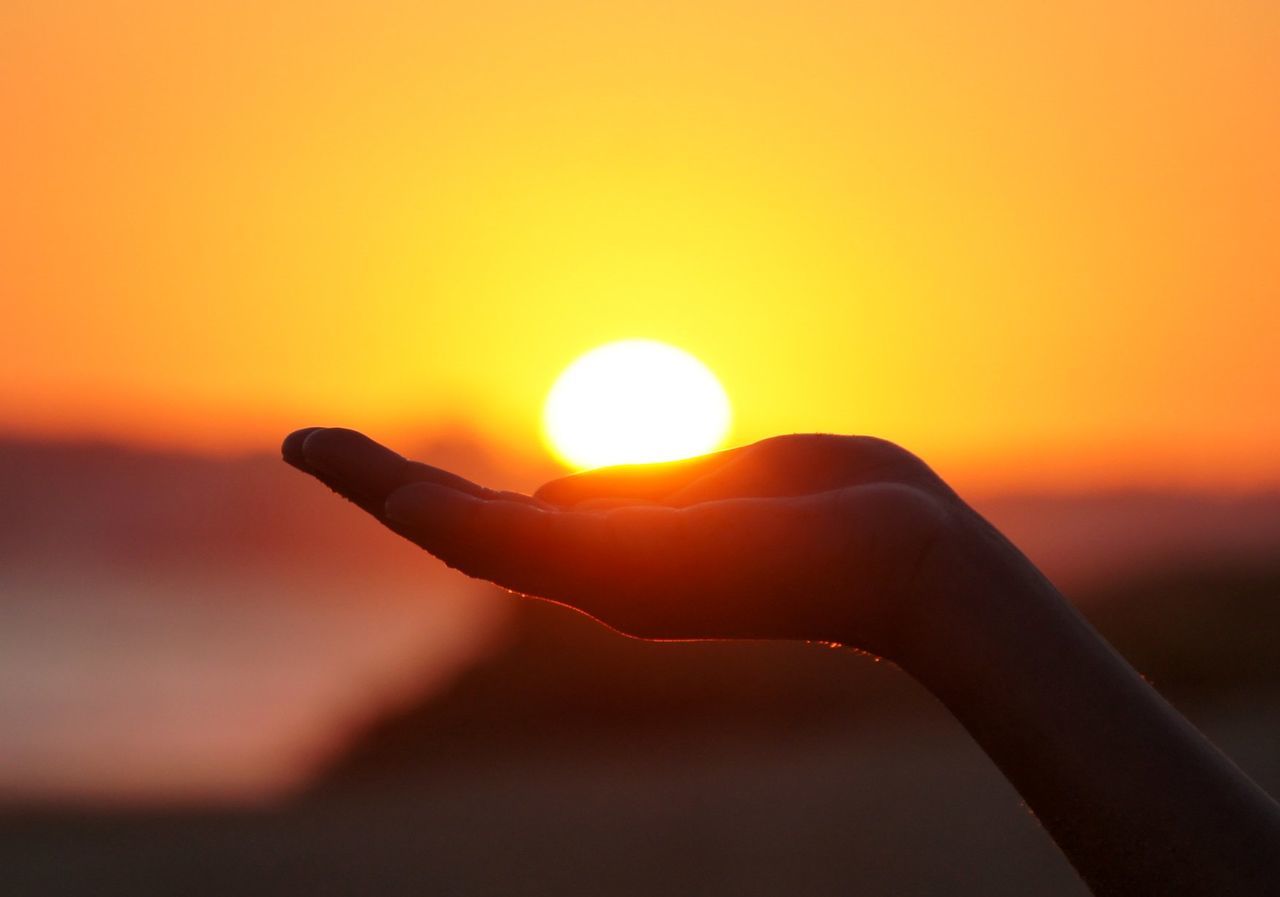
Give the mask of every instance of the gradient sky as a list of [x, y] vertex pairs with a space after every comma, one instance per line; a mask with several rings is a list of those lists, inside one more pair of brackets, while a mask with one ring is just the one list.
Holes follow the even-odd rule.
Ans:
[[613, 338], [665, 339], [701, 357], [720, 375], [736, 406], [736, 440], [806, 429], [877, 433], [907, 444], [944, 470], [999, 485], [1163, 483], [1245, 486], [1280, 482], [1280, 169], [1280, 5], [1272, 1], [1032, 4], [983, 0], [878, 3], [578, 2], [42, 2], [21, 0], [0, 6], [0, 304], [0, 428], [21, 433], [83, 435], [221, 451], [268, 446], [295, 424], [352, 424], [389, 437], [458, 420], [509, 444], [532, 444], [544, 395], [559, 371], [582, 352]]

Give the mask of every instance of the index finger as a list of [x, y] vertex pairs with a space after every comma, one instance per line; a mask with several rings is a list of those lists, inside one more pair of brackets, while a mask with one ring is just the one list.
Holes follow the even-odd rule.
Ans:
[[351, 429], [312, 427], [290, 433], [282, 445], [282, 456], [287, 463], [315, 477], [368, 512], [381, 519], [387, 497], [403, 486], [415, 483], [434, 483], [480, 498], [497, 498], [528, 502], [533, 500], [522, 494], [489, 489], [448, 471], [408, 459], [362, 434]]

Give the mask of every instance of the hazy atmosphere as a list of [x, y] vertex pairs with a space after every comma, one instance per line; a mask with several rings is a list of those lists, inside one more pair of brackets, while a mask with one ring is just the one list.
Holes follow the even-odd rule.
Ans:
[[705, 386], [724, 425], [673, 458], [795, 432], [873, 434], [914, 451], [1022, 550], [1141, 672], [1266, 790], [1280, 792], [1280, 363], [1280, 115], [1280, 6], [1267, 2], [1078, 3], [1059, 7], [992, 2], [804, 3], [173, 3], [7, 3], [0, 14], [0, 442], [0, 858], [16, 894], [314, 893], [613, 894], [881, 894], [1087, 894], [1014, 790], [931, 695], [889, 663], [809, 644], [642, 643], [451, 570], [279, 461], [284, 434], [307, 425], [357, 428], [406, 454], [496, 488], [527, 491], [570, 470], [573, 440], [604, 411], [543, 419], [556, 378], [589, 350], [625, 339], [669, 343], [705, 365], [706, 381], [672, 381], [673, 397]]

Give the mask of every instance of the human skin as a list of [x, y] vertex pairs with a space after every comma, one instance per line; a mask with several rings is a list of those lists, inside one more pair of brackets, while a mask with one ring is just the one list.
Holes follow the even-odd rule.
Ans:
[[788, 435], [676, 464], [607, 468], [550, 481], [531, 496], [490, 490], [442, 470], [407, 460], [353, 430], [308, 427], [285, 439], [284, 459], [349, 498], [393, 530], [468, 575], [579, 610], [624, 633], [647, 639], [794, 639], [840, 644], [890, 659], [938, 697], [989, 754], [1096, 895], [1259, 895], [1280, 893], [1280, 808], [1144, 681], [1073, 608], [1025, 557], [919, 459], [891, 443], [864, 436]]

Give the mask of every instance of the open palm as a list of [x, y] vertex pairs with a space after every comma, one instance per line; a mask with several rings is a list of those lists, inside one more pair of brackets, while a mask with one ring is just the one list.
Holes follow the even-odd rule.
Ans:
[[783, 638], [841, 642], [896, 659], [903, 649], [903, 637], [939, 579], [935, 550], [963, 505], [918, 458], [889, 443], [866, 437], [803, 435], [778, 437], [733, 450], [676, 463], [608, 468], [551, 481], [532, 496], [486, 489], [448, 472], [407, 460], [358, 433], [346, 429], [316, 428], [293, 433], [284, 443], [285, 460], [315, 476], [454, 568], [521, 593], [570, 605], [627, 634], [656, 639]]
[[656, 639], [783, 638], [831, 642], [857, 647], [895, 660], [940, 698], [997, 763], [1098, 895], [1272, 894], [1280, 877], [1280, 809], [1152, 690], [1013, 546], [912, 455], [879, 439], [817, 435], [787, 436], [676, 464], [602, 469], [549, 482], [533, 496], [491, 491], [447, 472], [409, 461], [352, 430], [313, 428], [292, 434], [282, 447], [286, 460], [330, 485], [391, 528], [469, 575], [577, 608], [628, 634]]

